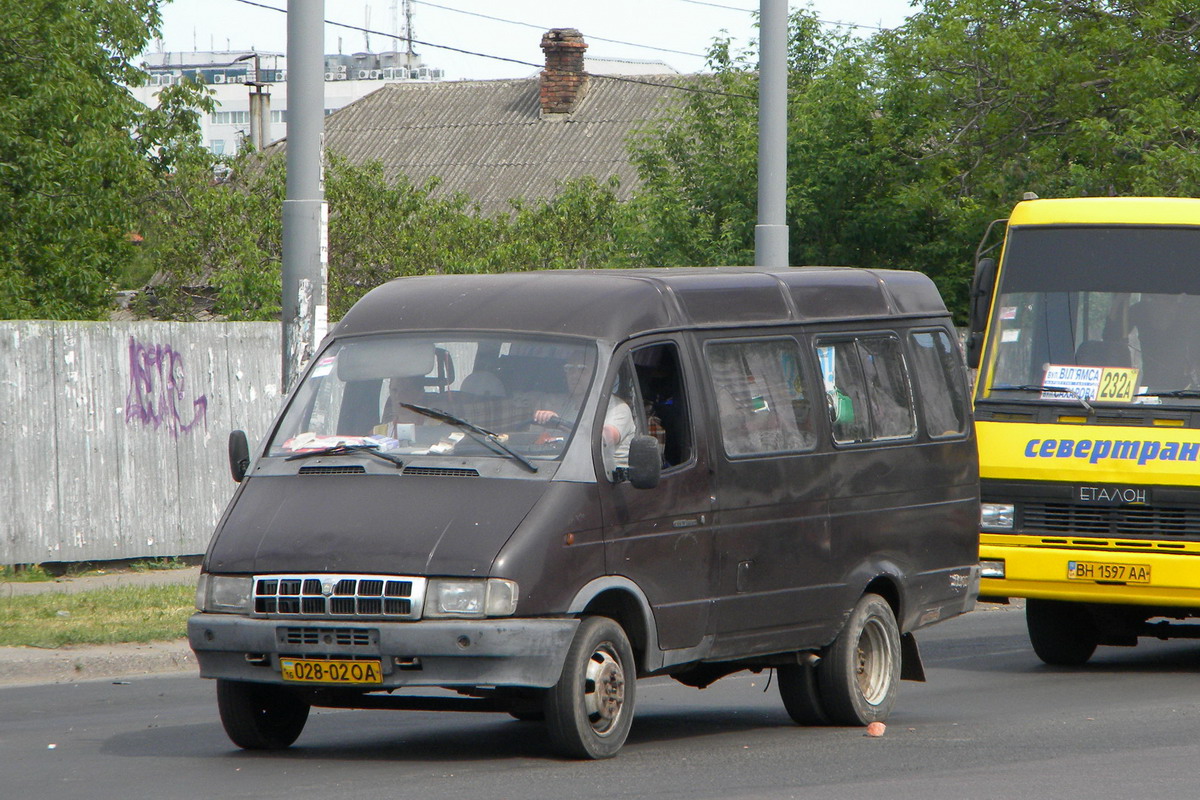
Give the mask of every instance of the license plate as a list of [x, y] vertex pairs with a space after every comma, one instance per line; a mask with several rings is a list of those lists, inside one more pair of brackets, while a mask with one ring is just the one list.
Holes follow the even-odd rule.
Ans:
[[282, 677], [286, 681], [328, 684], [380, 684], [383, 679], [379, 660], [334, 660], [312, 659], [280, 659]]
[[1068, 561], [1067, 578], [1071, 580], [1113, 582], [1147, 584], [1151, 583], [1151, 568], [1147, 565], [1077, 561]]

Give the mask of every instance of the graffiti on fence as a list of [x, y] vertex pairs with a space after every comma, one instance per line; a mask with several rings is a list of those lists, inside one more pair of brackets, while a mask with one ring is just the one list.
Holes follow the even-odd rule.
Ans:
[[201, 395], [191, 402], [192, 416], [190, 421], [185, 421], [181, 413], [181, 406], [186, 409], [186, 380], [182, 355], [168, 345], [139, 343], [132, 335], [129, 340], [130, 386], [126, 402], [126, 424], [136, 422], [158, 429], [164, 426], [173, 437], [189, 433], [202, 423], [207, 431], [207, 395]]

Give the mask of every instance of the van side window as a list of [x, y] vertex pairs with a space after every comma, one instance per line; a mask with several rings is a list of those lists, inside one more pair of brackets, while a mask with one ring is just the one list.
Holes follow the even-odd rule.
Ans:
[[717, 402], [724, 450], [730, 456], [745, 456], [813, 449], [816, 443], [811, 406], [812, 391], [805, 384], [800, 365], [800, 350], [795, 340], [789, 338], [738, 342], [708, 343], [704, 350]]
[[692, 457], [692, 437], [689, 411], [678, 348], [674, 343], [662, 343], [640, 348], [633, 353], [633, 360], [646, 420], [646, 433], [655, 437], [659, 442], [665, 469], [687, 463]]
[[867, 382], [874, 428], [874, 438], [907, 438], [916, 435], [916, 428], [912, 395], [899, 339], [893, 336], [863, 337], [858, 340], [859, 352]]
[[821, 345], [816, 348], [826, 391], [826, 397], [835, 441], [842, 444], [883, 439], [911, 438], [916, 431], [911, 392], [899, 339], [893, 335], [872, 335]]
[[914, 357], [913, 367], [922, 405], [924, 422], [929, 435], [933, 438], [961, 435], [965, 431], [966, 403], [962, 382], [958, 377], [961, 372], [961, 359], [955, 346], [945, 331], [914, 332], [911, 337]]

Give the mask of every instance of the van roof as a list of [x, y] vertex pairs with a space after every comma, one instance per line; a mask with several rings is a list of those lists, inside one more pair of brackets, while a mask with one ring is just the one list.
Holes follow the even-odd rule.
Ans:
[[420, 276], [400, 278], [373, 289], [357, 302], [333, 331], [337, 337], [398, 330], [507, 330], [584, 336], [613, 341], [656, 330], [885, 317], [947, 315], [946, 307], [931, 279], [916, 271], [870, 270], [845, 267], [811, 267], [768, 269], [745, 267], [704, 267], [618, 270], [552, 270], [490, 274]]

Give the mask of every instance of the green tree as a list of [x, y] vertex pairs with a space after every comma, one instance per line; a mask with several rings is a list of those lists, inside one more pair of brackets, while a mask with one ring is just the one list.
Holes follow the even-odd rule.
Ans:
[[[910, 268], [924, 271], [936, 281], [953, 310], [964, 312], [974, 249], [989, 220], [1004, 216], [1026, 190], [1050, 197], [1107, 194], [1196, 195], [1200, 181], [1200, 59], [1200, 11], [1179, 0], [928, 0], [906, 25], [859, 42], [822, 30], [808, 11], [793, 14], [790, 25], [788, 222], [791, 236], [791, 262]], [[664, 264], [750, 263], [755, 212], [757, 78], [753, 51], [734, 54], [720, 42], [712, 51], [713, 76], [705, 86], [725, 94], [695, 94], [681, 104], [678, 114], [646, 133], [634, 148], [643, 186], [634, 203], [643, 222], [635, 240], [639, 251]]]
[[[809, 11], [793, 12], [789, 20], [788, 152], [788, 210], [791, 263], [912, 267], [917, 260], [916, 247], [928, 227], [923, 205], [904, 189], [916, 165], [897, 151], [893, 130], [880, 117], [877, 57], [865, 44], [823, 26]], [[705, 265], [754, 263], [754, 229], [757, 219], [757, 126], [758, 80], [754, 51], [733, 52], [727, 42], [718, 42], [709, 54], [713, 75], [696, 83], [701, 91], [687, 95], [677, 112], [643, 132], [632, 148], [642, 184], [633, 202], [643, 223], [637, 234], [637, 249], [652, 263]]]
[[[486, 218], [465, 195], [438, 196], [436, 179], [418, 187], [402, 176], [389, 184], [379, 163], [356, 165], [332, 153], [325, 174], [325, 194], [329, 207], [328, 294], [330, 318], [338, 320], [361, 295], [383, 282], [400, 276], [535, 269], [621, 266], [629, 257], [618, 245], [619, 231], [626, 223], [613, 186], [586, 179], [564, 183], [555, 198], [512, 202], [512, 212]], [[277, 156], [246, 153], [224, 161], [218, 179], [200, 160], [185, 161], [144, 210], [145, 252], [157, 271], [152, 299], [141, 310], [159, 317], [191, 319], [199, 306], [231, 319], [276, 319], [280, 311], [282, 246], [280, 222], [285, 191], [284, 160]]]
[[[171, 120], [170, 114], [180, 103], [152, 113], [136, 102], [125, 87], [141, 84], [146, 76], [133, 63], [160, 25], [159, 0], [0, 0], [0, 81], [6, 96], [0, 104], [0, 291], [0, 317], [96, 318], [110, 306], [113, 276], [134, 257], [135, 203], [172, 162], [187, 140], [187, 119]], [[201, 99], [192, 96], [183, 105], [196, 105]]]

